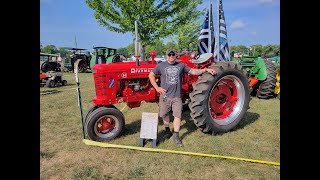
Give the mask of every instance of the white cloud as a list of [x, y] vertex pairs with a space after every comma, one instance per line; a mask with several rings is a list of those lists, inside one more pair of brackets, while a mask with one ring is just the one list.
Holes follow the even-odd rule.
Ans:
[[254, 36], [258, 35], [257, 34], [257, 32], [256, 33], [255, 31], [250, 33]]
[[259, 0], [260, 3], [265, 4], [272, 3], [274, 1], [272, 0]]
[[241, 20], [236, 20], [232, 22], [230, 26], [232, 30], [233, 29], [244, 29], [245, 28], [247, 24]]

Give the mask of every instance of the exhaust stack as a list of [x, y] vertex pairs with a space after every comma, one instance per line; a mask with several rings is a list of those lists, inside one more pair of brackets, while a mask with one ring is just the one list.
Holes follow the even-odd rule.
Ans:
[[134, 45], [135, 49], [135, 53], [134, 57], [136, 58], [136, 66], [139, 66], [140, 52], [141, 48], [141, 44], [140, 40], [138, 36], [138, 28], [137, 21], [135, 21], [135, 41]]

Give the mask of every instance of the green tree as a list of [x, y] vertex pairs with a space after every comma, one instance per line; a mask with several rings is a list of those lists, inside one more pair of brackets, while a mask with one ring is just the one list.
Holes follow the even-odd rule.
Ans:
[[131, 44], [129, 44], [126, 48], [128, 53], [128, 57], [132, 57], [134, 54], [134, 47], [133, 43]]
[[251, 47], [253, 52], [253, 56], [260, 57], [262, 53], [263, 46], [260, 44], [255, 44], [257, 45], [252, 45]]
[[236, 46], [230, 46], [230, 52], [239, 53], [239, 48]]
[[165, 54], [167, 49], [172, 48], [174, 48], [177, 52], [178, 50], [178, 45], [173, 41], [171, 41], [167, 43], [164, 47], [165, 47], [163, 53], [164, 54]]
[[273, 45], [269, 44], [265, 46], [264, 45], [262, 52], [262, 57], [267, 57], [265, 58], [273, 57], [275, 55], [274, 50], [274, 49]]
[[142, 0], [85, 0], [88, 6], [95, 11], [94, 15], [99, 24], [107, 28], [108, 30], [118, 32], [118, 33], [135, 32], [134, 22], [137, 20], [138, 24], [138, 33], [142, 46], [141, 59], [144, 59], [144, 48], [148, 45], [154, 45], [155, 41], [178, 32], [178, 28], [186, 23], [191, 18], [198, 15], [198, 10], [195, 8], [189, 8], [189, 4], [194, 2], [191, 0]]
[[274, 52], [274, 56], [280, 56], [280, 44], [276, 44], [278, 45], [273, 45]]
[[[197, 40], [199, 36], [199, 32], [201, 31], [201, 21], [196, 19], [200, 18], [198, 17], [206, 12], [202, 11], [196, 11], [198, 12], [194, 12], [194, 15], [190, 17], [188, 21], [184, 24], [181, 25], [178, 29], [177, 37], [178, 49], [180, 51], [182, 51], [186, 49], [190, 49], [196, 50], [197, 48], [196, 43], [197, 45]], [[181, 16], [188, 16], [187, 12], [191, 11], [191, 9], [196, 9], [197, 5], [203, 2], [201, 1], [203, 0], [195, 0], [191, 2], [190, 2], [188, 6], [178, 14]]]
[[58, 51], [59, 54], [60, 52], [60, 55], [64, 56], [64, 55], [68, 57], [71, 57], [69, 56], [73, 53], [71, 52], [70, 51], [63, 48], [59, 48]]
[[59, 52], [57, 48], [55, 47], [57, 46], [52, 45], [48, 45], [44, 47], [43, 46], [42, 52], [44, 53], [55, 54]]
[[237, 48], [238, 48], [238, 52], [242, 54], [248, 54], [248, 47], [247, 47], [244, 45], [238, 45]]
[[155, 40], [157, 41], [153, 44], [155, 45], [147, 45], [146, 48], [145, 53], [146, 51], [146, 56], [149, 57], [150, 57], [150, 53], [151, 51], [155, 51], [157, 54], [157, 56], [161, 56], [165, 54], [166, 49], [165, 48], [165, 44], [164, 46], [163, 40]]
[[126, 57], [128, 57], [128, 53], [127, 48], [118, 48], [117, 51], [117, 53], [122, 55]]

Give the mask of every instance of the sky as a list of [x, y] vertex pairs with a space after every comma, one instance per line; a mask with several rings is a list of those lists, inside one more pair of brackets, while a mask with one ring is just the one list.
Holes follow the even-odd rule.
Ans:
[[[131, 33], [118, 33], [107, 30], [105, 27], [100, 26], [94, 16], [94, 11], [88, 7], [84, 0], [40, 0], [40, 41], [43, 46], [50, 45], [54, 45], [59, 48], [62, 47], [75, 47], [75, 38], [77, 43], [77, 48], [84, 48], [90, 50], [94, 46], [104, 46], [114, 48], [118, 48], [125, 47], [132, 43], [134, 35]], [[243, 45], [248, 46], [256, 44], [260, 44], [264, 45], [271, 44], [280, 44], [280, 0], [223, 0], [223, 7], [227, 29], [227, 37], [229, 42], [229, 46], [236, 45]], [[213, 19], [215, 27], [217, 14], [217, 0], [211, 0], [212, 4]], [[207, 9], [209, 5], [209, 0], [203, 0], [202, 4], [198, 5], [197, 10]], [[165, 44], [170, 40], [164, 39]]]

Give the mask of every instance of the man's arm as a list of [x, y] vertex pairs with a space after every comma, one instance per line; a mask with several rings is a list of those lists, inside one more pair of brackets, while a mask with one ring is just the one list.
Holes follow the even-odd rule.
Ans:
[[190, 69], [190, 71], [188, 73], [192, 75], [200, 75], [204, 73], [204, 72], [208, 72], [213, 75], [217, 73], [216, 72], [214, 69], [203, 68], [205, 69]]
[[158, 86], [156, 82], [156, 78], [155, 77], [156, 75], [151, 71], [149, 74], [149, 78], [152, 85], [156, 90], [158, 93], [163, 94], [167, 91], [161, 87]]

